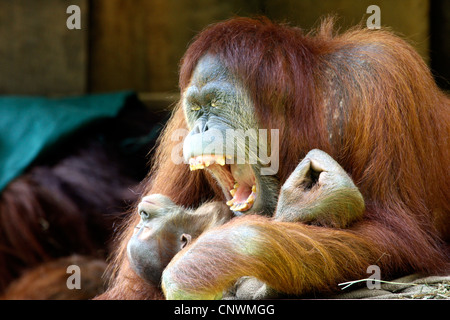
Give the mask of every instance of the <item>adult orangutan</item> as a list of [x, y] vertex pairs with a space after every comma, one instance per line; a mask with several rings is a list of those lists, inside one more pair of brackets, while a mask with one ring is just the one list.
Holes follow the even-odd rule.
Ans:
[[[235, 285], [249, 279], [260, 283], [258, 290], [246, 293], [251, 299], [270, 296], [269, 292], [297, 295], [329, 293], [337, 289], [337, 283], [367, 277], [366, 270], [369, 265], [379, 265], [384, 280], [413, 272], [440, 273], [449, 271], [449, 259], [446, 241], [450, 240], [449, 197], [449, 99], [436, 86], [426, 65], [410, 45], [390, 32], [354, 29], [340, 35], [333, 33], [333, 21], [325, 20], [317, 32], [306, 34], [298, 28], [273, 23], [265, 19], [238, 18], [213, 25], [200, 33], [188, 49], [182, 61], [180, 73], [181, 98], [160, 141], [155, 167], [150, 174], [139, 214], [131, 217], [112, 266], [117, 270], [109, 291], [100, 298], [123, 298], [142, 299], [160, 297], [160, 283], [166, 298], [199, 299], [220, 298]], [[238, 163], [235, 153], [206, 151], [208, 136], [213, 130], [220, 133], [279, 129], [278, 170], [271, 175], [260, 174], [269, 165], [258, 157], [256, 162]], [[221, 226], [203, 224], [193, 232], [201, 234], [192, 242], [181, 236], [193, 220], [178, 224], [155, 223], [155, 217], [200, 206], [210, 201], [226, 202], [235, 216]], [[180, 150], [179, 129], [190, 130], [183, 144], [184, 163], [176, 163], [173, 156]], [[246, 159], [250, 159], [251, 150], [245, 146]]]

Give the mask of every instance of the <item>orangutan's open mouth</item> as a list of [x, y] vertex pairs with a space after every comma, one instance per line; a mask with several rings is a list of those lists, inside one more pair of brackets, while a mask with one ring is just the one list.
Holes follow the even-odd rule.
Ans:
[[253, 206], [257, 198], [257, 189], [255, 176], [253, 170], [249, 164], [226, 164], [226, 159], [232, 160], [232, 156], [200, 155], [189, 159], [190, 169], [191, 171], [208, 168], [210, 170], [221, 185], [224, 190], [227, 201], [226, 203], [232, 211], [243, 212], [249, 211]]

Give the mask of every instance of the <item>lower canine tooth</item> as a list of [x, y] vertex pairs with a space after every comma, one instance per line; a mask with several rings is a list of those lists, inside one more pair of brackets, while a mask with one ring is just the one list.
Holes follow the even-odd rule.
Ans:
[[235, 193], [236, 193], [236, 189], [232, 189], [229, 191], [232, 196], [234, 197]]
[[228, 201], [225, 203], [229, 206], [233, 206], [234, 204], [234, 199], [232, 199]]
[[247, 210], [249, 207], [247, 203], [243, 203], [239, 204], [236, 204], [229, 208], [232, 210], [235, 211], [240, 211]]
[[248, 203], [243, 203], [245, 204], [241, 204], [237, 210], [239, 211], [243, 211], [248, 209], [249, 207]]
[[253, 185], [252, 188], [252, 192], [255, 193], [256, 193], [256, 185]]
[[219, 165], [224, 166], [225, 164], [225, 158], [223, 156], [218, 158], [217, 157], [216, 161]]

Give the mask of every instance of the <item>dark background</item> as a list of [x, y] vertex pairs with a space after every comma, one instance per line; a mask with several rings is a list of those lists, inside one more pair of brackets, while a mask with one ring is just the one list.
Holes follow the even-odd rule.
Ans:
[[[317, 25], [320, 17], [329, 14], [337, 14], [342, 31], [358, 22], [365, 22], [370, 15], [366, 13], [367, 6], [377, 4], [381, 10], [381, 24], [402, 35], [412, 44], [431, 67], [440, 86], [449, 90], [450, 68], [450, 1], [446, 0], [223, 0], [43, 0], [0, 0], [0, 94], [17, 94], [53, 96], [81, 94], [131, 89], [139, 92], [141, 99], [153, 103], [173, 101], [177, 97], [178, 63], [193, 36], [209, 24], [238, 15], [243, 16], [265, 15], [278, 21], [290, 22], [307, 30]], [[70, 4], [80, 5], [82, 15], [82, 30], [69, 30], [66, 26], [67, 15], [66, 10]]]

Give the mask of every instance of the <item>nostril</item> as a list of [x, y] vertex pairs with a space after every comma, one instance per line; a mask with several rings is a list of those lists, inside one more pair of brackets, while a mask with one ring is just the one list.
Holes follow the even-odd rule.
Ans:
[[199, 134], [201, 132], [201, 128], [200, 125], [195, 125], [195, 126], [192, 131], [193, 134]]
[[208, 131], [208, 125], [206, 119], [202, 117], [203, 118], [198, 119], [196, 123], [191, 131], [192, 134], [197, 134], [205, 132], [207, 129]]

